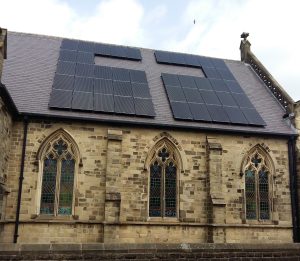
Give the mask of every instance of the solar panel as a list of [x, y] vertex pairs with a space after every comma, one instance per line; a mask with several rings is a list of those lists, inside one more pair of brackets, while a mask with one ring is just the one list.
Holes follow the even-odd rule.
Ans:
[[94, 84], [94, 80], [93, 78], [79, 77], [75, 77], [75, 86], [74, 91], [87, 92], [93, 92]]
[[59, 60], [65, 61], [76, 62], [77, 58], [77, 51], [67, 50], [61, 49], [59, 57]]
[[96, 43], [94, 47], [94, 50], [95, 54], [107, 56], [110, 56], [111, 54], [111, 46], [106, 44], [102, 44]]
[[172, 111], [173, 113], [174, 118], [177, 119], [192, 120], [193, 118], [193, 117], [190, 111], [188, 104], [184, 102], [170, 102]]
[[214, 105], [207, 105], [207, 108], [211, 117], [213, 122], [226, 123], [230, 123], [230, 121], [222, 106]]
[[214, 91], [208, 91], [200, 90], [200, 93], [203, 99], [206, 104], [221, 105], [221, 104], [217, 96]]
[[127, 47], [119, 46], [111, 46], [111, 55], [117, 57], [123, 58], [127, 57], [126, 48]]
[[194, 103], [190, 103], [188, 104], [194, 120], [207, 121], [211, 121], [211, 117], [210, 117], [209, 113], [205, 104]]
[[235, 81], [225, 81], [227, 80], [224, 81], [227, 86], [231, 92], [236, 93], [244, 93], [243, 89], [241, 87], [238, 83], [238, 82], [234, 80]]
[[97, 78], [108, 79], [112, 79], [112, 69], [111, 67], [101, 66], [96, 66], [98, 65], [94, 66], [94, 76]]
[[183, 88], [183, 90], [185, 97], [187, 101], [187, 102], [204, 103], [204, 102], [201, 96], [199, 91], [198, 90], [198, 89]]
[[170, 86], [165, 86], [166, 90], [167, 90], [167, 94], [170, 101], [179, 101], [186, 102], [186, 99], [182, 89], [183, 88]]
[[58, 89], [69, 90], [73, 90], [74, 86], [73, 88], [74, 80], [74, 76], [65, 75], [55, 74], [54, 79], [53, 88]]
[[95, 111], [104, 112], [114, 112], [114, 100], [113, 95], [100, 94], [96, 94], [95, 92], [94, 97], [94, 109]]
[[71, 108], [72, 96], [72, 91], [66, 90], [59, 90], [53, 89], [51, 93], [50, 99], [49, 106], [54, 108], [69, 109]]
[[126, 51], [127, 55], [127, 58], [134, 60], [142, 60], [142, 58], [140, 50], [136, 48], [133, 48], [127, 47]]
[[202, 67], [209, 68], [213, 68], [214, 66], [211, 61], [211, 58], [206, 57], [198, 56], [198, 62], [201, 66]]
[[63, 39], [61, 45], [61, 49], [73, 50], [77, 50], [78, 48], [78, 42], [77, 40]]
[[233, 107], [223, 106], [231, 122], [231, 123], [240, 124], [246, 124], [248, 123], [244, 115], [240, 109], [241, 108], [235, 107]]
[[210, 79], [210, 82], [212, 86], [215, 91], [222, 91], [229, 92], [229, 90], [227, 86], [224, 81], [225, 80], [217, 79]]
[[228, 68], [227, 67], [224, 61], [225, 60], [220, 59], [212, 58], [210, 60], [215, 68], [222, 69], [224, 70]]
[[132, 96], [132, 91], [131, 84], [130, 82], [114, 81], [113, 80], [113, 85], [114, 95], [127, 96]]
[[56, 71], [56, 73], [61, 74], [70, 75], [74, 75], [75, 73], [75, 69], [76, 63], [64, 61], [58, 61]]
[[185, 62], [184, 55], [179, 53], [169, 53], [169, 58], [171, 63], [176, 64], [183, 65], [187, 64]]
[[130, 76], [131, 82], [143, 83], [147, 83], [146, 73], [143, 71], [133, 70], [128, 71], [130, 72]]
[[169, 54], [167, 52], [159, 51], [155, 51], [154, 54], [157, 62], [160, 63], [170, 63], [170, 61]]
[[133, 95], [134, 97], [147, 98], [151, 98], [151, 97], [148, 84], [138, 83], [132, 83], [132, 89]]
[[221, 69], [217, 68], [218, 73], [221, 75], [222, 79], [227, 80], [235, 80], [234, 76], [233, 75], [227, 68], [225, 69]]
[[94, 82], [94, 93], [97, 94], [101, 93], [102, 94], [113, 94], [113, 89], [112, 80], [102, 79], [96, 79], [95, 77]]
[[125, 81], [130, 82], [130, 76], [129, 71], [128, 69], [118, 68], [112, 68], [112, 74], [113, 80], [120, 81]]
[[253, 108], [253, 106], [251, 102], [248, 97], [244, 94], [240, 94], [234, 93], [232, 94], [235, 100], [238, 104], [240, 107]]
[[194, 80], [198, 89], [201, 90], [213, 90], [212, 86], [210, 82], [207, 78], [194, 77]]
[[181, 85], [177, 76], [178, 75], [168, 74], [163, 73], [161, 74], [165, 87], [166, 85], [169, 86], [180, 87]]
[[193, 76], [179, 75], [178, 76], [179, 80], [182, 87], [192, 88], [197, 89], [196, 82], [195, 84], [194, 78]]
[[147, 116], [151, 116], [151, 117], [155, 116], [155, 113], [153, 105], [152, 100], [150, 99], [134, 98], [134, 102], [136, 114], [141, 115]]
[[94, 77], [94, 65], [87, 64], [83, 64], [77, 63], [76, 66], [76, 74], [77, 76], [90, 77]]
[[245, 108], [241, 108], [242, 111], [247, 120], [250, 125], [255, 125], [262, 126], [266, 125], [266, 124], [262, 118], [259, 114], [255, 109]]
[[205, 75], [207, 78], [222, 79], [221, 75], [218, 72], [215, 68], [203, 67], [202, 68], [203, 70]]
[[74, 92], [73, 94], [72, 105], [72, 109], [85, 110], [93, 110], [93, 93], [81, 92]]
[[227, 92], [216, 92], [217, 95], [222, 105], [229, 106], [237, 106], [237, 104], [231, 94]]
[[134, 103], [134, 101], [132, 97], [118, 96], [114, 96], [114, 110], [116, 113], [129, 114], [135, 114]]
[[89, 52], [94, 53], [94, 49], [95, 43], [91, 42], [79, 41], [78, 48], [79, 51]]
[[77, 62], [80, 63], [94, 64], [94, 55], [93, 53], [85, 52], [78, 52], [77, 57]]
[[197, 67], [201, 67], [200, 63], [199, 65], [198, 57], [195, 55], [187, 55], [189, 54], [185, 55], [185, 58], [186, 64], [192, 66]]

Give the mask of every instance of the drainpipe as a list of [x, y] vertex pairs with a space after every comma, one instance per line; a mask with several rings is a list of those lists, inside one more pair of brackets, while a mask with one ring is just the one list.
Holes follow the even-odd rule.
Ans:
[[18, 237], [19, 236], [18, 232], [19, 224], [20, 210], [21, 204], [22, 188], [24, 176], [24, 172], [25, 156], [26, 144], [27, 138], [28, 122], [28, 118], [26, 115], [24, 118], [23, 138], [22, 152], [21, 159], [21, 163], [19, 181], [19, 185], [17, 202], [16, 217], [14, 235], [14, 243], [17, 243]]
[[298, 199], [297, 184], [297, 180], [296, 159], [296, 153], [295, 144], [296, 142], [295, 137], [290, 137], [288, 141], [288, 147], [289, 163], [290, 183], [291, 200], [292, 208], [292, 213], [293, 233], [293, 238], [294, 242], [300, 242], [300, 238], [299, 229], [300, 228], [299, 223]]

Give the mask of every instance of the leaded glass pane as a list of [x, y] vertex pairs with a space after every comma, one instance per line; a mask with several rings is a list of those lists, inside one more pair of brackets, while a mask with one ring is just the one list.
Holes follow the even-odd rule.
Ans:
[[161, 159], [164, 163], [169, 156], [169, 153], [166, 148], [163, 148], [160, 152], [159, 150], [158, 156], [162, 158]]
[[251, 170], [246, 170], [245, 177], [245, 184], [246, 204], [246, 218], [249, 219], [256, 219], [256, 192], [255, 179], [255, 175], [253, 171]]
[[53, 146], [59, 156], [66, 150], [67, 150], [67, 146], [68, 147], [66, 143], [61, 139], [59, 140], [58, 141], [54, 146]]
[[259, 173], [259, 205], [260, 215], [260, 219], [268, 219], [270, 218], [269, 209], [269, 188], [268, 175], [266, 171], [262, 169]]
[[55, 194], [56, 181], [57, 167], [57, 160], [55, 159], [45, 159], [44, 161], [44, 165], [42, 181], [41, 203], [40, 212], [42, 214], [54, 214]]
[[160, 165], [159, 166], [157, 161], [150, 168], [150, 195], [149, 212], [149, 216], [154, 217], [158, 217], [162, 216], [161, 205], [161, 187], [162, 173], [162, 169]]
[[171, 161], [167, 167], [166, 165], [165, 176], [165, 216], [168, 217], [176, 217], [176, 168], [172, 162]]
[[61, 163], [61, 171], [60, 184], [59, 203], [58, 210], [58, 214], [63, 215], [71, 215], [72, 211], [73, 188], [74, 184], [74, 175], [75, 161], [72, 159], [63, 159]]

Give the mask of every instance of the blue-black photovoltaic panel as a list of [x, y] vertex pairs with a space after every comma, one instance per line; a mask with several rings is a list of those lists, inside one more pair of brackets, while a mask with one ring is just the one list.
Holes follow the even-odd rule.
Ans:
[[205, 104], [194, 103], [190, 103], [188, 104], [194, 120], [205, 121], [210, 122], [211, 120], [210, 114], [209, 113]]
[[237, 107], [233, 107], [223, 106], [223, 107], [227, 114], [231, 122], [232, 123], [246, 125], [248, 124], [248, 122], [245, 117], [242, 111]]
[[69, 50], [61, 49], [59, 57], [59, 60], [63, 61], [76, 62], [77, 60], [77, 51]]
[[234, 93], [232, 94], [235, 100], [241, 108], [242, 107], [249, 108], [253, 108], [253, 106], [251, 102], [248, 97], [244, 94], [240, 94]]
[[77, 63], [81, 63], [94, 64], [94, 55], [93, 53], [85, 52], [77, 52]]
[[94, 65], [87, 64], [83, 64], [77, 63], [76, 66], [76, 74], [77, 76], [90, 77], [94, 77]]
[[128, 69], [118, 68], [112, 68], [112, 74], [113, 80], [120, 81], [125, 81], [130, 82], [130, 76], [129, 71]]
[[96, 43], [94, 47], [94, 50], [95, 54], [106, 56], [111, 56], [111, 46], [106, 44], [104, 44]]
[[94, 77], [104, 79], [112, 79], [112, 69], [111, 67], [101, 66], [96, 66], [98, 65], [94, 66]]
[[79, 51], [88, 52], [94, 53], [94, 49], [95, 43], [91, 42], [79, 41], [78, 48]]
[[94, 85], [94, 80], [93, 78], [79, 77], [75, 77], [75, 86], [74, 91], [77, 92], [86, 92], [93, 93]]
[[75, 73], [76, 63], [65, 61], [58, 61], [56, 71], [56, 73], [61, 74], [70, 75], [74, 75]]
[[83, 92], [74, 92], [73, 94], [72, 105], [72, 109], [80, 110], [84, 110], [91, 111], [94, 109], [93, 102], [93, 93]]
[[213, 63], [211, 62], [211, 58], [200, 56], [198, 56], [198, 61], [201, 66], [201, 67], [212, 68], [214, 67]]
[[222, 105], [221, 104], [215, 92], [213, 91], [208, 91], [200, 90], [200, 93], [203, 99], [206, 104], [218, 105]]
[[218, 69], [223, 69], [223, 70], [227, 69], [227, 67], [224, 61], [225, 60], [213, 58], [210, 58], [210, 60], [213, 65], [213, 67], [217, 68]]
[[72, 90], [73, 90], [74, 86], [74, 76], [65, 75], [55, 74], [54, 78], [53, 87], [55, 89]]
[[184, 56], [185, 56], [184, 54], [176, 53], [169, 53], [170, 64], [171, 63], [173, 64], [186, 65], [185, 59]]
[[193, 118], [193, 116], [190, 111], [188, 104], [185, 102], [170, 102], [170, 103], [174, 118], [177, 119], [188, 120], [192, 120]]
[[206, 77], [212, 79], [222, 79], [222, 78], [218, 71], [214, 68], [206, 67], [202, 67], [203, 70]]
[[201, 96], [199, 91], [198, 90], [198, 89], [183, 88], [183, 91], [187, 102], [201, 103], [205, 103], [204, 102]]
[[227, 68], [225, 69], [221, 69], [217, 68], [218, 73], [220, 74], [222, 79], [227, 80], [235, 80], [234, 76], [233, 75]]
[[162, 73], [162, 79], [164, 83], [165, 86], [169, 86], [180, 87], [181, 85], [179, 80], [177, 76], [177, 75], [172, 74], [168, 74]]
[[114, 112], [114, 99], [113, 95], [101, 94], [95, 93], [94, 96], [94, 111], [99, 112]]
[[230, 123], [230, 121], [224, 109], [223, 110], [223, 106], [213, 105], [207, 105], [207, 108], [211, 117], [213, 122], [224, 123]]
[[210, 82], [214, 90], [217, 91], [229, 92], [229, 90], [224, 80], [220, 79], [210, 79]]
[[217, 95], [222, 105], [227, 106], [238, 106], [231, 94], [230, 92], [216, 92]]
[[232, 93], [244, 93], [243, 89], [241, 87], [237, 81], [236, 80], [230, 81], [225, 80], [225, 83], [229, 89]]
[[127, 47], [119, 46], [111, 46], [111, 55], [115, 57], [127, 58], [125, 57], [127, 57], [126, 48]]
[[169, 100], [172, 101], [179, 101], [186, 102], [186, 99], [182, 88], [181, 87], [165, 86]]
[[135, 48], [127, 47], [126, 53], [127, 51], [127, 57], [128, 59], [137, 60], [142, 60], [141, 53], [139, 49]]
[[131, 82], [142, 83], [147, 83], [146, 73], [143, 71], [134, 70], [130, 70], [130, 76]]
[[194, 80], [198, 89], [201, 90], [213, 90], [212, 86], [210, 82], [207, 78], [198, 77], [194, 77]]
[[135, 110], [136, 114], [140, 115], [151, 116], [155, 116], [155, 113], [152, 101], [151, 99], [139, 98], [134, 98], [134, 102]]
[[150, 92], [148, 84], [138, 83], [133, 82], [131, 86], [132, 87], [133, 97], [146, 98], [151, 98]]
[[76, 40], [67, 39], [63, 39], [61, 45], [61, 49], [73, 50], [77, 50], [78, 48], [78, 41]]
[[117, 81], [113, 81], [113, 85], [114, 95], [125, 96], [132, 96], [132, 90], [131, 83], [129, 82]]
[[178, 76], [179, 80], [182, 87], [191, 88], [197, 89], [196, 82], [195, 84], [194, 78], [193, 76], [179, 75]]
[[49, 107], [54, 108], [66, 109], [70, 109], [71, 108], [72, 98], [72, 91], [68, 90], [59, 90], [53, 89], [50, 98]]
[[157, 63], [171, 63], [170, 61], [169, 54], [168, 52], [160, 51], [155, 51], [154, 53]]
[[186, 66], [187, 65], [195, 67], [199, 67], [202, 65], [199, 62], [198, 57], [195, 55], [187, 55], [189, 54], [185, 55]]
[[242, 111], [247, 120], [250, 125], [262, 126], [266, 125], [266, 124], [262, 118], [259, 114], [255, 109], [247, 108], [241, 108]]
[[94, 93], [97, 94], [113, 94], [113, 85], [112, 80], [104, 79], [99, 79], [95, 78], [94, 81]]
[[135, 111], [134, 106], [134, 102], [133, 97], [121, 96], [114, 96], [114, 110], [116, 113], [127, 114], [132, 114], [132, 115], [136, 114]]

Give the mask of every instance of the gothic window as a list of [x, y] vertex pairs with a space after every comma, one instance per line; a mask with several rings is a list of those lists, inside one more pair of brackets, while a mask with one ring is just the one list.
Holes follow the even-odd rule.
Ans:
[[76, 153], [75, 146], [67, 139], [62, 135], [56, 135], [56, 137], [45, 146], [44, 151], [41, 158], [42, 166], [41, 190], [40, 205], [40, 214], [57, 216], [58, 215], [72, 215], [74, 188], [74, 183], [76, 158]]
[[270, 219], [270, 213], [271, 209], [270, 202], [270, 183], [271, 179], [270, 166], [269, 161], [265, 155], [259, 149], [255, 149], [248, 157], [244, 168], [245, 180], [245, 187], [246, 209], [246, 219], [251, 220], [266, 220]]
[[176, 158], [172, 149], [164, 143], [155, 153], [150, 165], [150, 184], [149, 207], [149, 217], [177, 217], [177, 174], [178, 170]]

